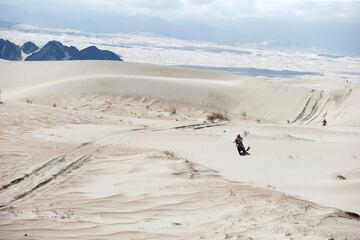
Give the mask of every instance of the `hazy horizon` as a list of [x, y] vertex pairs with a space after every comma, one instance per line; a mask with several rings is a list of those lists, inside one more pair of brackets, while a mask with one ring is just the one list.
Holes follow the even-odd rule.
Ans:
[[349, 56], [360, 56], [360, 2], [348, 0], [336, 1], [312, 0], [279, 1], [261, 0], [256, 1], [212, 0], [174, 0], [170, 1], [160, 0], [155, 1], [139, 0], [128, 1], [104, 0], [78, 0], [72, 1], [66, 0], [61, 2], [38, 0], [29, 1], [21, 0], [10, 1], [2, 0], [0, 4], [0, 20], [52, 28], [69, 28], [91, 33], [112, 33], [147, 32], [175, 38], [190, 40], [201, 40], [219, 43], [242, 45], [250, 45], [298, 50], [313, 50]]

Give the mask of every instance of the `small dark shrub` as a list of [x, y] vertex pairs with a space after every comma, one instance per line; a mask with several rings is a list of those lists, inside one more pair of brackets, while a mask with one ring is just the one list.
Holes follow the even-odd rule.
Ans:
[[207, 115], [207, 120], [212, 123], [214, 123], [216, 120], [221, 121], [229, 121], [229, 118], [225, 115], [219, 112], [212, 112], [211, 114]]

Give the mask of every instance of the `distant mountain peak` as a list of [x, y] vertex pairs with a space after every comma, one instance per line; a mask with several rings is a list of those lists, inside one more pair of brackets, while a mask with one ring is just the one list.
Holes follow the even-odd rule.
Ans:
[[80, 51], [76, 47], [72, 46], [67, 46], [63, 45], [60, 41], [53, 40], [46, 43], [41, 49], [32, 42], [29, 41], [25, 43], [20, 47], [13, 43], [7, 40], [0, 39], [0, 58], [8, 60], [21, 60], [21, 50], [25, 53], [30, 55], [26, 57], [25, 61], [52, 61], [75, 60], [102, 60], [123, 61], [118, 55], [111, 51], [98, 49], [96, 46], [90, 46]]
[[79, 51], [77, 48], [64, 46], [61, 42], [57, 41], [49, 41], [48, 43], [43, 46], [40, 50], [32, 54], [25, 59], [25, 61], [44, 61], [49, 60], [53, 61], [66, 60], [70, 60], [72, 56], [76, 55]]
[[0, 40], [0, 57], [1, 59], [12, 60], [21, 60], [21, 48], [15, 44], [7, 40], [1, 39]]
[[72, 60], [109, 60], [122, 61], [122, 60], [119, 56], [112, 52], [107, 50], [101, 50], [99, 49], [95, 46], [91, 46], [81, 50], [78, 54], [73, 57]]
[[30, 41], [29, 41], [25, 43], [21, 46], [22, 51], [27, 54], [33, 53], [34, 52], [38, 50], [40, 48], [37, 45]]

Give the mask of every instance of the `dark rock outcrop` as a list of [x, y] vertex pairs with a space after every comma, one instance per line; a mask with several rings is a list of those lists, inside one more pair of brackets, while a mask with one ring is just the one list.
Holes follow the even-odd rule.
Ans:
[[64, 46], [61, 42], [55, 41], [50, 41], [43, 47], [38, 51], [32, 54], [25, 59], [25, 61], [54, 61], [65, 60], [69, 60], [79, 52], [79, 50], [75, 47], [71, 46], [71, 47]]
[[35, 44], [31, 42], [27, 42], [22, 45], [21, 48], [17, 45], [7, 40], [0, 39], [0, 58], [7, 60], [22, 60], [22, 51], [27, 54], [31, 54], [24, 61], [52, 61], [75, 60], [102, 60], [123, 61], [119, 56], [112, 52], [107, 50], [101, 50], [94, 46], [91, 46], [79, 51], [76, 47], [72, 46], [71, 47], [65, 46], [59, 41], [51, 41], [49, 42], [39, 50], [39, 49]]
[[119, 56], [112, 52], [107, 50], [101, 50], [94, 46], [91, 46], [79, 51], [79, 53], [72, 57], [71, 60], [105, 60], [122, 61], [122, 60]]
[[94, 46], [89, 47], [84, 49], [80, 51], [75, 47], [72, 46], [70, 47], [65, 46], [61, 43], [57, 41], [50, 41], [42, 48], [38, 51], [33, 53], [24, 60], [27, 61], [51, 61], [74, 60], [109, 60], [122, 61], [120, 57], [114, 53], [110, 51], [105, 50], [101, 50]]
[[21, 46], [22, 51], [27, 54], [33, 53], [34, 52], [38, 50], [40, 48], [32, 42], [29, 41], [25, 43]]
[[7, 40], [0, 39], [0, 57], [1, 59], [12, 60], [20, 60], [22, 59], [21, 54], [21, 48], [15, 44]]

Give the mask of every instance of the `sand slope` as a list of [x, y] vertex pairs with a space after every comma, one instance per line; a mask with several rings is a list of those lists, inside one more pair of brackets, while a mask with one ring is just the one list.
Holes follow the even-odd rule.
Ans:
[[[183, 134], [191, 130], [177, 127], [186, 126], [186, 122], [175, 122], [171, 120], [162, 120], [160, 124], [145, 127], [129, 120], [105, 115], [100, 116], [71, 110], [64, 112], [58, 109], [27, 104], [7, 104], [2, 107], [2, 134], [1, 147], [7, 151], [1, 155], [2, 173], [14, 173], [10, 175], [1, 174], [1, 185], [26, 176], [23, 180], [0, 190], [3, 207], [0, 212], [0, 239], [119, 239], [251, 239], [326, 239], [331, 237], [353, 239], [359, 239], [358, 230], [360, 223], [350, 215], [335, 209], [323, 207], [307, 201], [298, 200], [283, 193], [267, 189], [253, 187], [224, 179], [216, 172], [200, 165], [195, 164], [172, 152], [153, 149], [130, 139], [143, 138], [153, 132], [176, 133]], [[50, 126], [66, 127], [59, 132]], [[128, 147], [129, 141], [139, 147]], [[12, 169], [15, 159], [18, 166]], [[13, 115], [23, 116], [16, 120]], [[81, 128], [82, 135], [77, 134]], [[16, 134], [22, 132], [21, 138]], [[46, 135], [48, 140], [42, 140]]]
[[[314, 239], [360, 239], [358, 214], [345, 211], [360, 212], [360, 164], [360, 129], [352, 126], [358, 124], [358, 115], [351, 112], [358, 106], [358, 88], [334, 84], [312, 91], [307, 83], [274, 83], [254, 78], [247, 78], [226, 74], [150, 65], [88, 61], [90, 62], [70, 62], [24, 63], [0, 62], [0, 71], [5, 73], [0, 81], [4, 103], [0, 107], [0, 239]], [[246, 145], [252, 145], [251, 155], [240, 159], [232, 142], [238, 131], [244, 135]], [[230, 114], [231, 122], [206, 122], [206, 116], [215, 109]], [[317, 125], [326, 112], [330, 124], [326, 129]], [[288, 125], [287, 119], [295, 122]]]
[[173, 101], [226, 111], [233, 114], [236, 119], [245, 114], [251, 118], [284, 123], [288, 121], [303, 124], [318, 124], [325, 117], [334, 124], [349, 125], [359, 125], [359, 115], [355, 113], [359, 106], [360, 92], [358, 86], [344, 86], [331, 82], [324, 84], [322, 88], [303, 85], [276, 83], [254, 78], [248, 78], [235, 75], [205, 71], [185, 69], [170, 67], [160, 67], [152, 65], [141, 64], [88, 61], [84, 62], [60, 62], [34, 63], [26, 63], [20, 62], [12, 63], [4, 62], [0, 65], [0, 69], [6, 77], [1, 83], [1, 89], [17, 89], [12, 95], [4, 95], [15, 99], [34, 96], [38, 97], [50, 95], [54, 96], [90, 94], [103, 93], [115, 95], [146, 96], [158, 98], [167, 101]]

